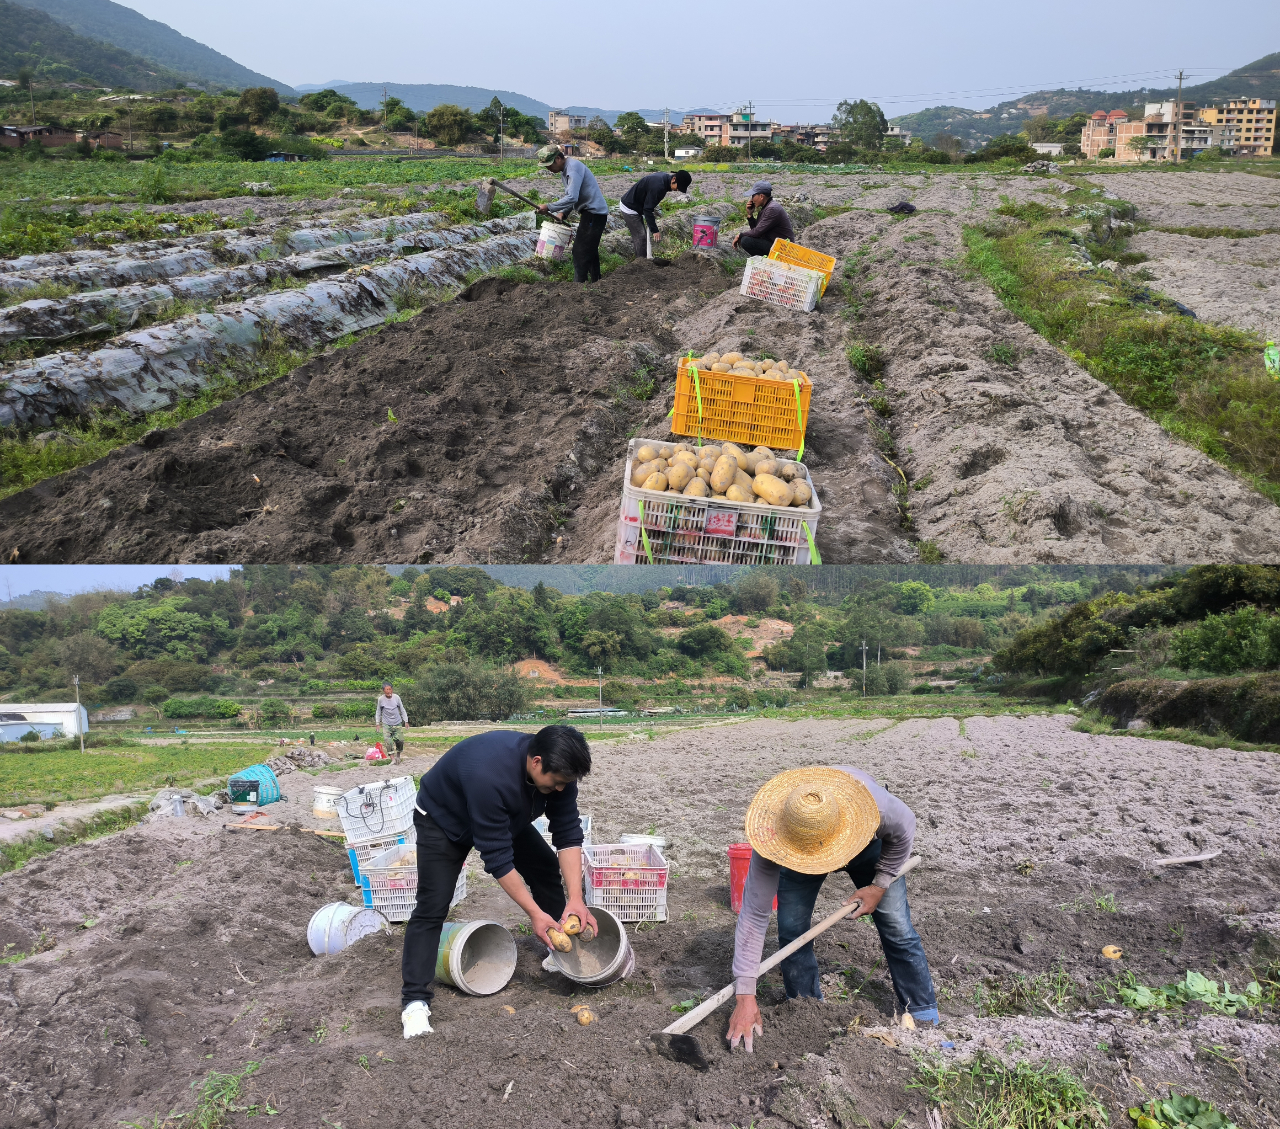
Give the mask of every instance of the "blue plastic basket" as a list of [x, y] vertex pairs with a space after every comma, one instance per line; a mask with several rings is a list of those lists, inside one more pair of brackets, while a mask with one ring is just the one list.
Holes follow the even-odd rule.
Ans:
[[258, 795], [257, 802], [259, 807], [278, 801], [282, 798], [278, 780], [273, 770], [267, 764], [258, 764], [239, 771], [229, 779], [228, 790], [234, 803], [238, 795], [250, 790], [255, 783]]

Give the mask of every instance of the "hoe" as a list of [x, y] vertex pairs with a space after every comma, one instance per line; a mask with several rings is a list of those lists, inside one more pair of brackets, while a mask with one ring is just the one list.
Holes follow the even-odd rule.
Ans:
[[[477, 210], [484, 215], [489, 215], [496, 192], [500, 189], [537, 210], [538, 204], [516, 192], [494, 178], [488, 178], [481, 181], [478, 187], [476, 203]], [[566, 214], [565, 220], [559, 222], [566, 223], [568, 218]]]

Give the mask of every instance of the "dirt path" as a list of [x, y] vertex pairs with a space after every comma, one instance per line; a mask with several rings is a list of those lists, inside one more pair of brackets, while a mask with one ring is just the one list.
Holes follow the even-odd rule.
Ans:
[[[284, 381], [0, 503], [0, 552], [16, 561], [398, 561], [423, 563], [606, 562], [612, 560], [627, 436], [663, 437], [677, 354], [710, 349], [773, 352], [802, 367], [815, 381], [806, 454], [824, 509], [816, 541], [827, 563], [911, 561], [929, 541], [949, 560], [981, 563], [1280, 560], [1280, 511], [1263, 497], [1132, 408], [1004, 310], [985, 284], [958, 271], [963, 227], [984, 219], [1005, 198], [1058, 203], [1056, 180], [946, 172], [928, 176], [779, 177], [778, 194], [851, 209], [805, 229], [806, 244], [866, 268], [852, 282], [862, 304], [860, 320], [833, 290], [819, 310], [800, 315], [740, 297], [733, 275], [691, 255], [671, 266], [631, 263], [585, 294], [566, 284], [478, 283], [463, 301], [446, 302], [339, 353], [317, 358]], [[1272, 216], [1273, 182], [1240, 174], [1194, 174], [1178, 179], [1152, 174], [1115, 174], [1106, 183], [1118, 194], [1159, 193], [1223, 186], [1238, 211]], [[871, 409], [878, 392], [854, 372], [843, 350], [857, 336], [883, 347], [886, 423]], [[706, 199], [740, 195], [749, 187], [742, 175], [712, 174], [697, 182]], [[890, 430], [910, 487], [876, 447], [876, 428]], [[1003, 366], [988, 355], [997, 342], [1015, 347], [1018, 363]], [[903, 220], [882, 211], [905, 198], [920, 210]], [[904, 528], [895, 488], [909, 500], [913, 526]]]
[[[475, 998], [440, 989], [429, 1039], [405, 1044], [398, 1027], [399, 937], [371, 937], [339, 957], [314, 959], [304, 943], [307, 919], [325, 901], [355, 897], [341, 849], [301, 832], [225, 832], [219, 819], [160, 820], [89, 844], [69, 846], [0, 879], [0, 941], [28, 951], [44, 932], [49, 951], [0, 969], [0, 1076], [7, 1124], [75, 1129], [191, 1110], [193, 1081], [261, 1062], [237, 1104], [270, 1103], [288, 1126], [388, 1124], [559, 1127], [571, 1107], [582, 1126], [803, 1125], [828, 1116], [925, 1129], [920, 1093], [906, 1090], [910, 1047], [956, 1043], [947, 1059], [965, 1062], [975, 1051], [1073, 1068], [1122, 1125], [1125, 1107], [1168, 1085], [1212, 1100], [1244, 1129], [1262, 1128], [1280, 1105], [1280, 1035], [1275, 1025], [1208, 1014], [1150, 1020], [1084, 995], [1125, 971], [1154, 986], [1196, 969], [1237, 985], [1278, 940], [1274, 756], [1074, 733], [1061, 716], [900, 722], [756, 721], [598, 743], [582, 806], [594, 815], [597, 839], [654, 826], [671, 841], [670, 923], [632, 932], [638, 970], [628, 983], [575, 998], [561, 978], [548, 974], [525, 936], [514, 981], [495, 998]], [[910, 1035], [889, 1026], [893, 1005], [871, 929], [848, 925], [817, 944], [828, 1000], [783, 1003], [776, 976], [762, 986], [766, 1031], [753, 1058], [723, 1052], [723, 1011], [702, 1029], [713, 1067], [706, 1075], [675, 1067], [645, 1050], [647, 1034], [671, 1021], [671, 1004], [728, 980], [732, 943], [724, 848], [740, 839], [743, 810], [761, 781], [780, 769], [816, 762], [862, 764], [913, 806], [922, 865], [910, 881], [912, 906], [941, 995], [942, 1028]], [[1082, 994], [1050, 1016], [976, 1016], [974, 990], [1061, 968]], [[474, 870], [456, 917], [518, 923], [520, 914], [491, 881]], [[1212, 864], [1169, 872], [1150, 869], [1154, 857], [1214, 847], [1225, 850]], [[305, 821], [308, 775], [283, 778], [290, 802], [274, 811]], [[566, 1008], [588, 998], [600, 1021], [581, 1029]], [[346, 784], [376, 775], [364, 766], [318, 779]], [[820, 912], [848, 892], [834, 879], [822, 893]], [[1104, 943], [1126, 950], [1119, 966], [1099, 955]], [[858, 1033], [878, 1028], [896, 1047]]]

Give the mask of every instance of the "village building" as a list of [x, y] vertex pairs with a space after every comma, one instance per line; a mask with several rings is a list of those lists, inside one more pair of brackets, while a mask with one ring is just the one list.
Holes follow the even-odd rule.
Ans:
[[46, 125], [23, 126], [7, 125], [0, 125], [0, 146], [11, 148], [20, 148], [30, 142], [35, 141], [45, 148], [56, 148], [76, 144], [77, 134], [60, 126]]
[[1236, 155], [1252, 157], [1274, 155], [1276, 151], [1276, 100], [1254, 98], [1248, 99], [1229, 99], [1223, 104], [1205, 107], [1200, 114], [1203, 121], [1224, 131], [1230, 131], [1231, 147]]

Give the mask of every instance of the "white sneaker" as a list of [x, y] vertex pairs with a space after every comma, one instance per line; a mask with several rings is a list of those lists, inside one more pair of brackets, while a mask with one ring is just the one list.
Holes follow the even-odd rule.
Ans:
[[413, 1001], [403, 1009], [401, 1015], [404, 1039], [409, 1039], [421, 1035], [433, 1033], [433, 1029], [429, 1023], [430, 1009], [425, 1001]]

